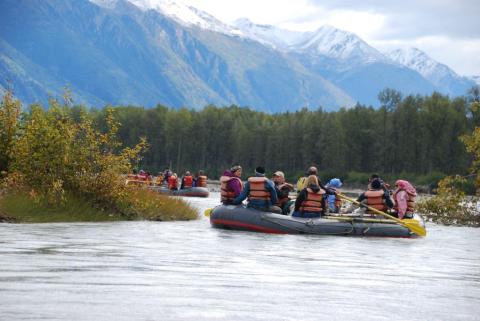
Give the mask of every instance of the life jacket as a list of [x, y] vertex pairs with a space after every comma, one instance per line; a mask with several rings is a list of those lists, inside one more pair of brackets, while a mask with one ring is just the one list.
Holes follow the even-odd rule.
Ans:
[[173, 175], [171, 175], [170, 177], [169, 175], [168, 182], [168, 188], [171, 189], [176, 189], [178, 184], [177, 176]]
[[[367, 200], [367, 205], [371, 207], [381, 211], [385, 211], [389, 209], [388, 208], [385, 203], [384, 201], [384, 197], [385, 193], [383, 189], [378, 190], [374, 190], [370, 189], [364, 193], [365, 196]], [[374, 212], [372, 211], [367, 210], [366, 213], [374, 214]]]
[[396, 196], [398, 192], [402, 191], [402, 190], [406, 192], [407, 196], [407, 207], [406, 214], [413, 214], [415, 210], [415, 199], [416, 195], [408, 192], [408, 191], [401, 189], [396, 191], [395, 190], [394, 197], [395, 202], [394, 207], [394, 209], [397, 213], [398, 211], [398, 206], [396, 200]]
[[162, 184], [164, 180], [164, 176], [162, 175], [158, 175], [156, 179], [156, 185], [162, 185]]
[[266, 183], [268, 179], [264, 177], [249, 177], [248, 181], [250, 185], [250, 191], [248, 197], [249, 201], [254, 200], [270, 201], [271, 196], [270, 192], [266, 189], [265, 184]]
[[323, 211], [323, 205], [322, 207], [324, 194], [326, 193], [325, 190], [321, 189], [317, 192], [314, 192], [311, 188], [307, 188], [307, 194], [306, 198], [302, 203], [300, 207], [300, 211], [305, 212], [310, 212], [319, 213]]
[[237, 177], [222, 176], [220, 179], [221, 189], [221, 199], [222, 203], [230, 203], [239, 195], [235, 195], [234, 191], [229, 189], [227, 184], [232, 180], [238, 180], [240, 183], [242, 191], [243, 189], [243, 184], [241, 180]]
[[[278, 197], [278, 200], [276, 204], [275, 205], [280, 207], [282, 208], [290, 199], [288, 196], [288, 195], [284, 196], [282, 198]], [[293, 185], [292, 185], [288, 183], [284, 183], [278, 186], [277, 185], [277, 189], [281, 191], [281, 190], [286, 187], [290, 190], [288, 191], [293, 191], [294, 188]], [[277, 196], [279, 196], [278, 194]]]
[[207, 176], [198, 176], [196, 183], [196, 186], [199, 187], [207, 187]]
[[186, 188], [191, 188], [193, 185], [193, 177], [190, 175], [186, 176], [184, 176], [183, 187]]

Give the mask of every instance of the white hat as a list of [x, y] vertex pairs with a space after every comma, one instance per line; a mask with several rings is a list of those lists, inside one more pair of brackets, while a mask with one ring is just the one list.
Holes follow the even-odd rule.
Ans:
[[281, 171], [277, 171], [272, 175], [277, 176], [284, 178], [285, 176], [283, 172]]

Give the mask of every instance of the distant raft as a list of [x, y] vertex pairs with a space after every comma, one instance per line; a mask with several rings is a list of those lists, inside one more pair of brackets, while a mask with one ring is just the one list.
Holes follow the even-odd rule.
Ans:
[[150, 188], [150, 189], [158, 192], [164, 194], [175, 196], [196, 197], [207, 197], [209, 196], [209, 192], [207, 188], [203, 187], [194, 187], [176, 190], [171, 190], [166, 187], [160, 186], [153, 186], [148, 188]]
[[[392, 220], [348, 215], [325, 216], [321, 218], [301, 218], [266, 212], [240, 206], [228, 205], [220, 205], [213, 209], [210, 215], [210, 221], [212, 226], [216, 228], [251, 231], [278, 234], [306, 234], [329, 235], [358, 236], [391, 237], [397, 237], [410, 238], [418, 236], [407, 228], [399, 224]], [[420, 225], [424, 227], [424, 221], [420, 215], [415, 214], [413, 219], [404, 220]]]

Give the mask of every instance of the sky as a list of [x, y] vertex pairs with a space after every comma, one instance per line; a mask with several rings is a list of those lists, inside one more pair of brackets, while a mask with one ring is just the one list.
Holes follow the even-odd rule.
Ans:
[[312, 31], [327, 23], [337, 28], [355, 33], [372, 46], [382, 51], [388, 51], [400, 48], [415, 47], [425, 52], [434, 59], [449, 66], [459, 74], [468, 76], [475, 75], [480, 76], [480, 0], [317, 0], [181, 0], [185, 3], [209, 13], [222, 21], [230, 23], [239, 18], [245, 17], [258, 24], [269, 24], [290, 30]]

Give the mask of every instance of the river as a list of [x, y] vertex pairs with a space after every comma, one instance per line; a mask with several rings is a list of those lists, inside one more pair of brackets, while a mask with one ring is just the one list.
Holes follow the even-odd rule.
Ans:
[[[480, 320], [480, 228], [450, 227], [428, 224], [428, 236], [423, 239], [408, 239], [294, 235], [275, 235], [213, 229], [203, 214], [200, 220], [187, 222], [143, 222], [24, 224], [0, 224], [0, 320], [262, 320]], [[209, 199], [187, 199], [202, 212], [217, 203], [219, 195], [214, 193]]]

